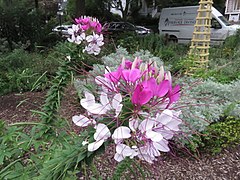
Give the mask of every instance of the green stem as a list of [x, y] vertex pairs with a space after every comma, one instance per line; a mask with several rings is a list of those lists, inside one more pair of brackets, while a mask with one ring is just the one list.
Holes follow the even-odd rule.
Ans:
[[0, 175], [10, 167], [16, 163], [22, 160], [23, 159], [18, 159], [12, 162], [3, 169], [0, 171]]

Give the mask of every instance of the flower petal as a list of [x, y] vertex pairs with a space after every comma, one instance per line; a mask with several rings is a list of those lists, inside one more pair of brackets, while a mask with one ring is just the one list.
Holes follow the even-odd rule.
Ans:
[[119, 93], [115, 95], [114, 96], [112, 102], [112, 106], [114, 109], [118, 109], [117, 108], [120, 104], [122, 101], [122, 97], [120, 93]]
[[92, 105], [85, 108], [86, 110], [92, 114], [101, 115], [106, 113], [107, 109], [102, 106], [101, 104], [97, 103], [93, 104]]
[[121, 104], [116, 108], [115, 113], [115, 117], [119, 117], [118, 116], [120, 113], [122, 109], [123, 105]]
[[162, 140], [158, 142], [153, 142], [153, 146], [158, 150], [164, 152], [169, 152], [170, 150], [168, 146], [168, 141], [163, 139], [164, 140]]
[[100, 96], [100, 101], [103, 106], [104, 109], [109, 110], [111, 109], [110, 103], [108, 97], [106, 93], [102, 92]]
[[92, 152], [98, 149], [104, 142], [104, 140], [100, 140], [96, 141], [92, 143], [91, 142], [88, 146], [88, 151]]
[[122, 162], [120, 161], [124, 160], [125, 157], [122, 156], [124, 155], [116, 153], [114, 156], [114, 159], [119, 162]]
[[136, 131], [136, 130], [138, 127], [139, 123], [138, 119], [134, 119], [133, 118], [129, 119], [129, 127], [132, 131]]
[[155, 142], [157, 142], [163, 139], [163, 136], [159, 133], [151, 130], [147, 130], [149, 131], [146, 131], [146, 137], [150, 139]]
[[156, 120], [156, 121], [161, 123], [161, 124], [165, 125], [172, 121], [173, 117], [173, 112], [171, 110], [167, 109], [166, 109], [159, 115], [158, 113]]
[[148, 101], [152, 98], [153, 94], [153, 93], [150, 89], [146, 88], [145, 88], [139, 84], [138, 84], [135, 89], [133, 93], [133, 95], [131, 99], [131, 100], [133, 104], [143, 105], [147, 103], [148, 103]]
[[128, 146], [124, 144], [118, 144], [116, 147], [116, 151], [118, 154], [122, 154], [123, 156], [124, 157], [131, 156], [134, 152], [135, 151]]
[[86, 117], [82, 115], [76, 115], [72, 117], [72, 121], [75, 122], [73, 123], [80, 127], [85, 127], [92, 123], [92, 121]]
[[156, 95], [159, 97], [162, 97], [166, 95], [169, 90], [169, 85], [170, 85], [168, 80], [165, 80], [161, 82], [160, 85], [157, 86], [157, 91]]
[[94, 104], [95, 104], [95, 99], [94, 95], [86, 91], [85, 94], [85, 98], [81, 99], [80, 103], [82, 106], [82, 107], [86, 109], [86, 107], [90, 106]]
[[124, 126], [121, 126], [116, 129], [115, 130], [112, 136], [113, 139], [126, 139], [131, 137], [130, 130], [129, 128]]
[[150, 119], [146, 119], [142, 121], [139, 126], [139, 129], [142, 133], [148, 131], [148, 130], [152, 130], [152, 129], [155, 124], [156, 123], [152, 120]]
[[111, 135], [110, 131], [106, 125], [101, 123], [100, 123], [96, 125], [96, 132], [94, 134], [94, 138], [96, 141], [100, 140], [104, 140], [108, 139]]

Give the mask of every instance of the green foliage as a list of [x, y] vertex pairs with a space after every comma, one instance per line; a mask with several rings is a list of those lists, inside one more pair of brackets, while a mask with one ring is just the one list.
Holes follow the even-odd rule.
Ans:
[[213, 153], [217, 153], [221, 151], [222, 149], [230, 146], [234, 146], [239, 145], [240, 141], [240, 130], [239, 132], [240, 126], [240, 119], [236, 119], [235, 117], [228, 116], [223, 122], [214, 123], [212, 124], [206, 129], [205, 134], [207, 134], [207, 136], [204, 136], [202, 140], [203, 142], [205, 147], [209, 147], [207, 148]]
[[150, 35], [142, 36], [137, 36], [123, 35], [124, 38], [122, 38], [119, 40], [117, 40], [116, 44], [127, 49], [128, 52], [133, 53], [137, 51], [144, 50], [148, 51], [153, 55], [161, 58], [165, 63], [171, 65], [169, 64], [175, 65], [175, 62], [179, 60], [182, 56], [186, 55], [188, 48], [187, 46], [174, 44], [166, 44], [165, 39], [157, 34], [148, 34]]
[[179, 106], [183, 106], [182, 109], [182, 119], [186, 122], [189, 127], [182, 127], [184, 132], [188, 132], [196, 130], [198, 132], [204, 131], [207, 126], [211, 123], [220, 121], [222, 116], [234, 116], [238, 118], [240, 114], [239, 93], [240, 81], [235, 81], [229, 84], [224, 84], [215, 82], [211, 80], [204, 81], [191, 78], [183, 77], [177, 81], [182, 88], [182, 94], [181, 98], [179, 102]]
[[42, 90], [49, 86], [48, 81], [51, 75], [55, 70], [58, 63], [55, 59], [51, 60], [43, 55], [34, 53], [29, 53], [21, 49], [15, 49], [14, 51], [7, 53], [0, 56], [0, 93], [1, 95], [12, 92], [21, 92], [30, 90], [34, 88], [36, 90]]
[[[71, 133], [66, 133], [66, 125], [55, 129], [55, 132], [58, 136], [53, 135], [46, 138], [40, 134], [41, 126], [46, 126], [40, 123], [32, 123], [28, 122], [24, 123], [17, 123], [10, 126], [5, 125], [3, 121], [0, 121], [0, 148], [1, 152], [0, 157], [0, 179], [58, 179], [73, 178], [77, 179], [76, 176], [84, 160], [89, 161], [92, 154], [86, 151], [86, 146], [81, 145], [82, 141], [88, 137], [88, 133], [84, 132], [81, 133], [81, 137]], [[27, 134], [23, 130], [26, 125], [33, 125], [29, 128]]]
[[118, 180], [122, 177], [120, 176], [123, 176], [124, 170], [125, 172], [128, 168], [131, 160], [129, 158], [125, 158], [123, 161], [118, 164], [114, 172], [113, 177], [114, 180]]
[[28, 135], [24, 132], [24, 128], [20, 126], [21, 127], [15, 126], [6, 126], [3, 121], [0, 121], [0, 129], [1, 133], [0, 142], [0, 148], [1, 152], [0, 159], [0, 179], [12, 179], [16, 178], [21, 179], [27, 178], [28, 179], [30, 175], [33, 176], [37, 171], [37, 167], [35, 163], [31, 159], [32, 153], [39, 153], [38, 149], [43, 149], [47, 143], [41, 142], [37, 139], [36, 132], [36, 127], [31, 129]]
[[196, 152], [196, 150], [199, 150], [206, 153], [210, 153], [215, 154], [221, 152], [223, 148], [238, 146], [240, 142], [240, 134], [239, 130], [240, 126], [240, 120], [237, 118], [230, 116], [224, 118], [221, 122], [216, 122], [209, 125], [201, 134], [192, 136], [187, 144], [186, 142], [186, 144], [189, 149], [193, 152]]
[[47, 94], [47, 95], [43, 109], [44, 115], [43, 113], [42, 119], [43, 123], [50, 124], [51, 124], [57, 120], [57, 113], [60, 106], [61, 100], [63, 96], [64, 92], [64, 88], [68, 85], [72, 78], [71, 61], [66, 60], [68, 61], [63, 62], [62, 66], [59, 67], [57, 72], [55, 73], [57, 74], [52, 82], [52, 85]]
[[[81, 163], [87, 156], [87, 151], [86, 146], [81, 146], [82, 140], [79, 139], [79, 144], [73, 145], [67, 144], [69, 145], [65, 147], [62, 149], [56, 149], [56, 150], [51, 158], [47, 160], [43, 163], [43, 167], [40, 171], [40, 176], [35, 179], [54, 179], [52, 180], [59, 179], [64, 179], [68, 176], [70, 171], [77, 172], [78, 164], [82, 164]], [[77, 180], [76, 176], [75, 177]]]
[[240, 71], [239, 73], [240, 66], [239, 62], [240, 52], [239, 44], [240, 36], [240, 31], [237, 31], [236, 35], [230, 36], [230, 37], [226, 39], [224, 45], [218, 47], [214, 47], [210, 48], [210, 53], [208, 66], [207, 68], [203, 67], [203, 68], [199, 67], [202, 65], [196, 63], [197, 58], [198, 59], [197, 53], [193, 53], [197, 55], [189, 55], [172, 62], [172, 68], [173, 72], [178, 72], [185, 73], [186, 71], [191, 72], [191, 67], [197, 67], [197, 69], [193, 71], [193, 77], [198, 77], [202, 78], [207, 79], [210, 77], [214, 78], [215, 80], [216, 81], [224, 83], [228, 83], [239, 78], [240, 76]]
[[238, 29], [235, 35], [229, 36], [225, 41], [223, 47], [225, 48], [234, 49], [238, 49], [240, 45], [240, 41], [239, 43], [240, 37], [240, 30]]
[[[42, 12], [42, 8], [35, 9], [34, 2], [27, 0], [21, 0], [17, 1], [9, 1], [10, 4], [0, 3], [0, 38], [4, 38], [6, 40], [4, 46], [10, 51], [15, 49], [17, 44], [23, 45], [25, 50], [32, 51], [35, 49], [36, 44], [38, 45], [50, 47], [56, 44], [60, 39], [60, 38], [53, 34], [51, 34], [52, 28], [58, 24], [56, 20], [54, 21], [53, 19], [47, 22], [46, 20], [49, 20], [51, 16], [46, 10]], [[0, 48], [0, 52], [3, 50]]]

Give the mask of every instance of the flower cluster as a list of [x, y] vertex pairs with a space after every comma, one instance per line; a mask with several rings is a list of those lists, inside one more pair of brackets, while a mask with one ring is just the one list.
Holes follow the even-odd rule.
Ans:
[[119, 162], [128, 157], [132, 158], [137, 157], [152, 164], [160, 154], [160, 152], [166, 152], [170, 151], [169, 145], [169, 141], [180, 131], [178, 127], [182, 122], [179, 116], [182, 112], [174, 110], [174, 105], [180, 96], [180, 85], [173, 86], [170, 72], [164, 72], [163, 67], [158, 68], [154, 62], [144, 63], [137, 57], [133, 62], [123, 59], [121, 64], [116, 71], [112, 71], [107, 67], [103, 76], [96, 76], [95, 81], [100, 87], [100, 95], [99, 102], [96, 102], [94, 94], [85, 91], [85, 98], [81, 99], [80, 103], [87, 111], [85, 115], [75, 115], [72, 119], [75, 124], [80, 127], [93, 126], [96, 130], [94, 134], [94, 141], [88, 142], [88, 151], [95, 151], [107, 140], [114, 142], [116, 149], [114, 159]]
[[85, 53], [85, 51], [89, 54], [99, 55], [101, 49], [100, 47], [104, 44], [103, 39], [103, 35], [101, 34], [102, 28], [102, 26], [96, 18], [89, 17], [83, 16], [84, 17], [76, 18], [75, 21], [76, 24], [74, 24], [71, 26], [73, 27], [68, 29], [68, 33], [70, 36], [68, 39], [69, 42], [72, 42], [78, 44], [84, 43], [85, 46], [83, 50]]

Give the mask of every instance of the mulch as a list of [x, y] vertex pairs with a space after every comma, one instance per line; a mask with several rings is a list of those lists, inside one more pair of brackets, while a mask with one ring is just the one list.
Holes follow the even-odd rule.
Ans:
[[[224, 149], [221, 153], [214, 155], [204, 153], [199, 155], [197, 159], [190, 156], [179, 157], [170, 155], [153, 165], [146, 165], [146, 169], [150, 172], [150, 176], [145, 179], [172, 180], [180, 180], [184, 179], [195, 180], [240, 180], [240, 145], [234, 148]], [[0, 119], [5, 121], [8, 124], [25, 121], [39, 121], [38, 115], [33, 114], [31, 110], [36, 110], [40, 111], [45, 99], [46, 91], [41, 92], [36, 92], [16, 93], [0, 96]], [[60, 115], [70, 121], [72, 116], [80, 113], [81, 111], [79, 100], [73, 87], [67, 89], [61, 105]], [[108, 151], [103, 155], [96, 158], [95, 162], [100, 173], [103, 178], [106, 179], [111, 176], [117, 163], [113, 160], [113, 151], [111, 146]], [[127, 179], [143, 179], [139, 176], [137, 177], [132, 174], [130, 174]]]

